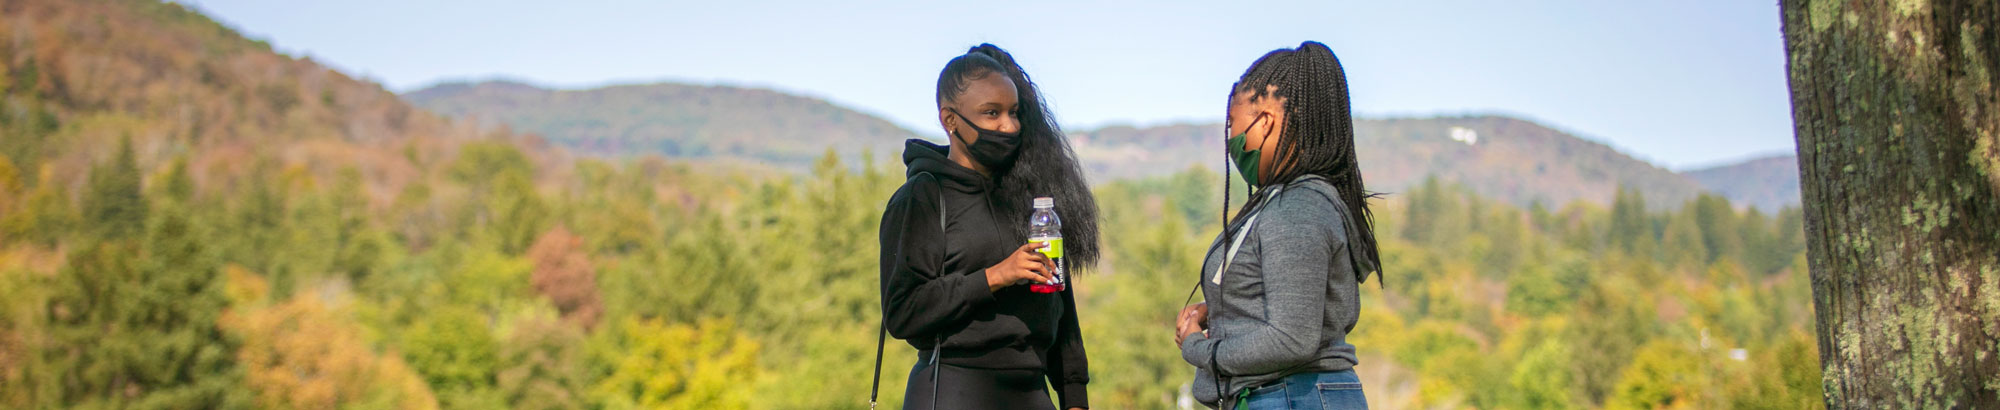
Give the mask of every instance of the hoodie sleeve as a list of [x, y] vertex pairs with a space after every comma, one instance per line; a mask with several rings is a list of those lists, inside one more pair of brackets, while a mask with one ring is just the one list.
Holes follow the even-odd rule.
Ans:
[[939, 183], [930, 176], [912, 177], [890, 200], [883, 215], [880, 233], [880, 259], [884, 326], [891, 335], [906, 340], [933, 333], [951, 324], [964, 321], [979, 307], [994, 301], [980, 266], [951, 272], [945, 271], [945, 233], [941, 224]]
[[1050, 383], [1057, 391], [1062, 409], [1081, 408], [1089, 408], [1087, 390], [1089, 379], [1088, 366], [1078, 319], [1078, 313], [1074, 297], [1074, 282], [1069, 289], [1060, 293], [1065, 310], [1060, 320], [1058, 338], [1053, 348], [1047, 352], [1043, 362], [1047, 364], [1047, 377]]
[[1250, 233], [1258, 242], [1258, 253], [1262, 268], [1264, 305], [1268, 310], [1266, 320], [1252, 322], [1250, 328], [1218, 339], [1200, 333], [1192, 334], [1182, 342], [1183, 359], [1200, 368], [1226, 375], [1270, 374], [1312, 360], [1319, 349], [1323, 328], [1329, 278], [1354, 278], [1351, 267], [1334, 267], [1334, 251], [1345, 246], [1344, 232], [1332, 207], [1318, 195], [1282, 195]]

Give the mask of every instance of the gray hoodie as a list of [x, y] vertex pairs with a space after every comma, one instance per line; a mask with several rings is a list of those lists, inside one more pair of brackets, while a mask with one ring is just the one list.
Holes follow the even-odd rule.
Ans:
[[[1197, 367], [1192, 389], [1196, 399], [1213, 407], [1223, 395], [1299, 373], [1349, 371], [1356, 363], [1355, 348], [1344, 340], [1359, 318], [1358, 283], [1377, 267], [1365, 258], [1364, 244], [1334, 186], [1317, 176], [1304, 176], [1282, 186], [1265, 187], [1253, 195], [1267, 195], [1262, 204], [1239, 217], [1211, 245], [1201, 272], [1201, 289], [1210, 308], [1208, 334], [1193, 333], [1180, 343], [1184, 360]], [[1217, 274], [1226, 259], [1229, 268]]]

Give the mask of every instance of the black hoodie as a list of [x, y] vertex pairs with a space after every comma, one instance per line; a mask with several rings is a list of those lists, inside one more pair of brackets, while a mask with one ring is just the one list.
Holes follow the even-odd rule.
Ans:
[[[889, 333], [928, 354], [941, 336], [943, 341], [942, 363], [958, 367], [996, 369], [1029, 369], [1043, 371], [1058, 391], [1062, 408], [1088, 407], [1085, 386], [1089, 379], [1077, 317], [1072, 289], [1054, 294], [1031, 293], [1026, 286], [1011, 286], [992, 293], [988, 287], [983, 270], [999, 263], [1027, 241], [1005, 225], [1029, 221], [1000, 220], [988, 196], [995, 181], [948, 159], [947, 148], [919, 139], [908, 140], [903, 157], [909, 179], [888, 201], [880, 231], [883, 322]], [[940, 231], [940, 201], [942, 197], [945, 223]]]

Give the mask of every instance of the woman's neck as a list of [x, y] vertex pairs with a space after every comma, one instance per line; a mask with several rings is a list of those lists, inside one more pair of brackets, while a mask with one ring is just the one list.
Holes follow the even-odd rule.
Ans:
[[948, 159], [957, 164], [977, 172], [984, 177], [991, 177], [989, 170], [985, 167], [969, 157], [959, 145], [955, 143], [948, 148]]

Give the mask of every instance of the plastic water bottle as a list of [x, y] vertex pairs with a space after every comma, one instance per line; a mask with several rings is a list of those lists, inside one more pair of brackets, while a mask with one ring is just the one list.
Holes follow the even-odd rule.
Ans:
[[1056, 293], [1066, 289], [1066, 274], [1063, 262], [1063, 241], [1061, 235], [1061, 222], [1054, 209], [1053, 199], [1049, 197], [1038, 197], [1033, 200], [1034, 210], [1030, 217], [1030, 228], [1028, 234], [1030, 242], [1046, 244], [1039, 251], [1051, 259], [1054, 267], [1053, 279], [1046, 283], [1038, 283], [1030, 284], [1029, 289], [1037, 293]]

